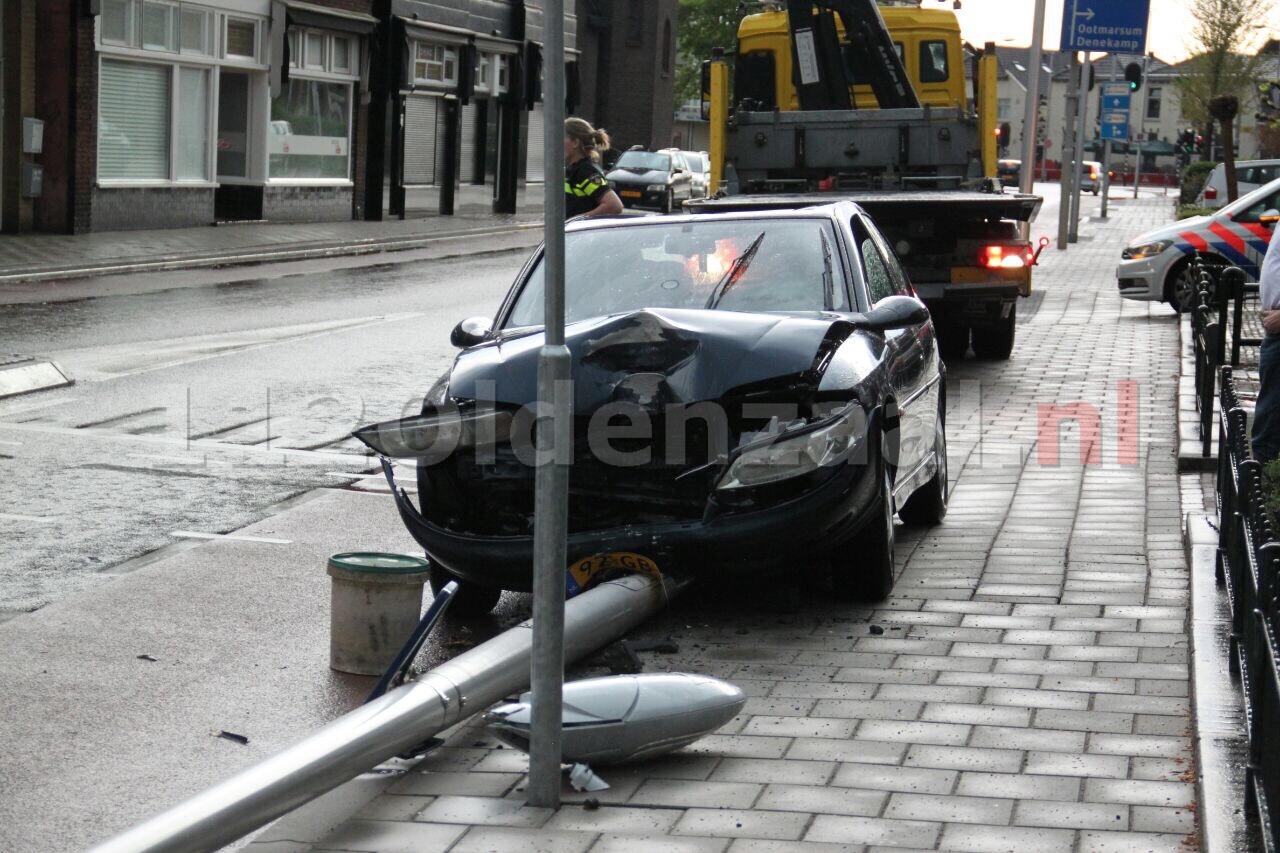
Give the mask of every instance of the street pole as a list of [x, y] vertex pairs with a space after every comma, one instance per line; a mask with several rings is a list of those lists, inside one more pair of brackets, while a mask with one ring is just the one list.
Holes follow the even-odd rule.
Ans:
[[1076, 156], [1075, 119], [1078, 103], [1078, 88], [1069, 85], [1079, 79], [1076, 76], [1081, 68], [1077, 54], [1073, 51], [1070, 56], [1070, 73], [1063, 133], [1064, 137], [1061, 154], [1060, 197], [1057, 248], [1063, 250], [1067, 249], [1069, 234], [1070, 206], [1074, 181], [1079, 169], [1073, 167]]
[[[1108, 210], [1110, 183], [1110, 160], [1112, 149], [1111, 139], [1107, 138], [1104, 143], [1102, 178], [1103, 184], [1100, 217], [1105, 220], [1108, 216]], [[1114, 53], [1111, 56], [1111, 69], [1108, 82], [1115, 83], [1117, 77], [1118, 61]], [[1101, 128], [1101, 102], [1100, 98], [1100, 109], [1099, 124]]]
[[570, 383], [570, 353], [564, 342], [565, 213], [563, 144], [566, 92], [564, 69], [564, 0], [544, 0], [544, 210], [545, 328], [538, 368], [538, 403], [542, 411], [536, 425], [539, 458], [535, 476], [535, 508], [531, 688], [532, 709], [527, 802], [533, 807], [556, 808], [560, 805], [562, 751], [561, 746], [564, 658], [564, 621], [569, 459], [572, 436], [572, 389]]
[[1046, 11], [1046, 0], [1036, 0], [1030, 51], [1024, 118], [1022, 167], [1020, 173], [1020, 192], [1031, 193], [1033, 189], [1035, 157], [1038, 138], [1038, 120], [1040, 85], [1043, 59], [1042, 49]]
[[1089, 93], [1088, 81], [1091, 64], [1090, 52], [1084, 51], [1084, 60], [1080, 69], [1076, 122], [1076, 154], [1070, 211], [1068, 241], [1075, 244], [1078, 240], [1083, 162], [1086, 134]]
[[[1139, 196], [1139, 189], [1142, 170], [1142, 144], [1145, 131], [1146, 105], [1145, 95], [1139, 95], [1139, 119], [1137, 133], [1137, 155], [1135, 169], [1135, 176], [1133, 196], [1136, 200]], [[1144, 88], [1148, 85], [1147, 81], [1148, 65], [1147, 56], [1144, 56], [1142, 82]]]

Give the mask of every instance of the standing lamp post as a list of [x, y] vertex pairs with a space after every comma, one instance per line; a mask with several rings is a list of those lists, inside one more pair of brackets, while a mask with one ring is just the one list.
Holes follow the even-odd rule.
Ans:
[[560, 805], [562, 747], [561, 742], [564, 660], [564, 621], [569, 459], [572, 431], [571, 355], [564, 341], [565, 217], [563, 135], [566, 106], [564, 30], [564, 0], [544, 0], [544, 46], [546, 53], [544, 84], [544, 141], [545, 270], [544, 341], [538, 359], [538, 403], [542, 415], [537, 421], [537, 466], [535, 484], [535, 506], [531, 697], [530, 767], [527, 789], [528, 805], [553, 809]]
[[1043, 58], [1043, 40], [1046, 9], [1046, 0], [1036, 0], [1029, 60], [1023, 135], [1023, 164], [1020, 173], [1020, 192], [1031, 193], [1033, 188], [1036, 147], [1038, 139], [1038, 117], [1041, 73]]

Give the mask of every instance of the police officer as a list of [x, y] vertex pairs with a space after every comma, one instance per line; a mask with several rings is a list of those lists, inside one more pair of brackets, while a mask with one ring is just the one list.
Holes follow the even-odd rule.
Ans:
[[600, 157], [599, 149], [609, 149], [610, 143], [607, 132], [592, 127], [586, 120], [571, 116], [564, 122], [565, 196], [566, 219], [582, 216], [591, 217], [618, 215], [624, 210], [621, 200], [610, 188], [598, 164]]

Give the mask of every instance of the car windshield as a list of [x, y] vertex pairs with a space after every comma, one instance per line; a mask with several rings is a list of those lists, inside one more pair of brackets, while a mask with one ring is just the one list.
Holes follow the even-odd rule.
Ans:
[[[834, 293], [843, 293], [844, 280], [832, 251], [837, 242], [828, 221], [802, 218], [775, 220], [709, 218], [704, 221], [618, 226], [566, 233], [565, 321], [569, 322], [648, 308], [704, 309], [719, 291], [716, 309], [735, 311], [819, 311], [831, 305], [827, 285], [828, 271]], [[508, 328], [543, 324], [544, 274], [541, 257], [518, 296], [504, 326]], [[721, 283], [736, 262], [758, 240], [758, 250], [734, 274], [731, 282]]]
[[621, 155], [615, 167], [621, 169], [628, 169], [640, 171], [654, 170], [659, 171], [669, 171], [671, 162], [670, 155], [639, 151], [627, 151]]
[[692, 153], [687, 153], [685, 156], [692, 170], [700, 172], [704, 170], [705, 165], [700, 154]]

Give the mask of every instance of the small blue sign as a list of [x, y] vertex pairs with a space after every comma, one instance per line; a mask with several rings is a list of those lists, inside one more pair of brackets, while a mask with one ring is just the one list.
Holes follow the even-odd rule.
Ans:
[[1064, 0], [1061, 47], [1062, 51], [1096, 51], [1135, 54], [1145, 54], [1150, 0]]
[[1108, 123], [1104, 122], [1101, 126], [1101, 138], [1104, 140], [1128, 140], [1128, 121], [1119, 123]]
[[1102, 110], [1107, 111], [1122, 111], [1127, 113], [1130, 107], [1131, 95], [1128, 82], [1109, 82], [1103, 84], [1101, 90]]

